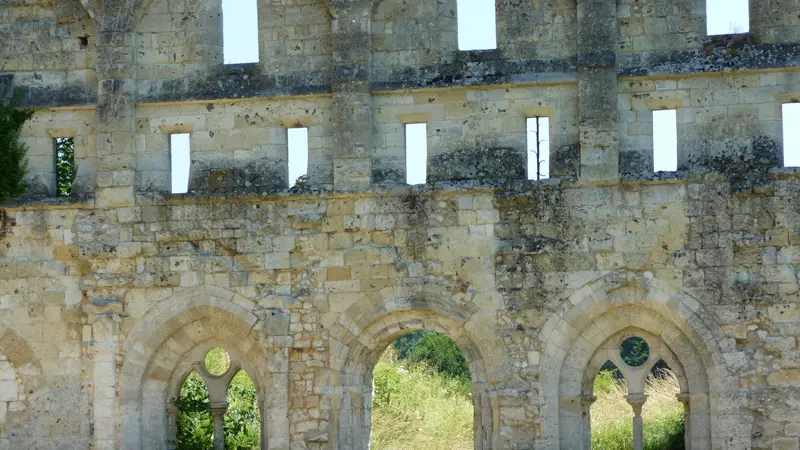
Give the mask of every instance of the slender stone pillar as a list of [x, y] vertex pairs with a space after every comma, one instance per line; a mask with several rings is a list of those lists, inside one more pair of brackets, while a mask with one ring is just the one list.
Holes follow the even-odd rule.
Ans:
[[582, 395], [580, 401], [582, 413], [582, 422], [583, 420], [581, 431], [583, 434], [582, 448], [587, 449], [591, 449], [591, 422], [590, 409], [593, 403], [597, 400], [597, 396]]
[[647, 396], [643, 394], [632, 394], [625, 397], [628, 402], [632, 407], [634, 412], [633, 424], [634, 440], [634, 450], [643, 450], [643, 420], [641, 415], [643, 406], [646, 402]]
[[333, 123], [335, 131], [333, 137], [334, 169], [334, 190], [345, 192], [362, 191], [368, 189], [371, 181], [371, 145], [370, 138], [372, 127], [371, 95], [369, 87], [369, 76], [371, 60], [371, 43], [370, 24], [372, 3], [366, 0], [340, 1], [329, 2], [329, 9], [333, 17], [332, 28], [333, 61], [332, 98]]
[[214, 449], [217, 450], [225, 450], [224, 425], [224, 416], [228, 407], [228, 402], [222, 403], [212, 403], [211, 408], [211, 413], [214, 425], [213, 437]]
[[169, 442], [177, 440], [178, 426], [178, 418], [179, 412], [178, 408], [173, 405], [169, 405], [167, 408], [168, 428], [168, 448], [172, 449], [174, 446]]
[[581, 168], [580, 179], [586, 181], [616, 181], [619, 177], [619, 144], [617, 135], [618, 115], [617, 103], [618, 99], [618, 90], [616, 70], [616, 50], [618, 30], [616, 1], [611, 0], [579, 0], [577, 5], [578, 13], [578, 102], [579, 116], [578, 120], [581, 150]]
[[93, 441], [93, 448], [97, 450], [112, 450], [115, 446], [116, 418], [114, 412], [117, 407], [117, 396], [116, 392], [117, 378], [116, 365], [119, 348], [119, 324], [124, 313], [122, 302], [114, 299], [97, 299], [86, 305], [86, 312], [91, 324], [84, 329], [84, 343], [91, 361], [92, 389], [91, 405], [92, 409], [92, 422], [94, 426]]
[[684, 435], [685, 447], [686, 450], [691, 450], [692, 446], [691, 421], [690, 394], [686, 393], [680, 393], [676, 395], [678, 400], [683, 404], [684, 408], [685, 431]]

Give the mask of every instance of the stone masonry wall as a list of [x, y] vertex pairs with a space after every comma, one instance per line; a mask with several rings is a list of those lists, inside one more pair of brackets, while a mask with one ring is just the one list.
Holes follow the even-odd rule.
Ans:
[[[264, 449], [367, 449], [370, 435], [372, 368], [384, 349], [403, 333], [424, 328], [447, 334], [462, 348], [472, 373], [475, 449], [588, 449], [593, 376], [621, 338], [642, 336], [679, 375], [691, 449], [800, 449], [800, 174], [782, 166], [783, 141], [781, 104], [800, 100], [796, 76], [800, 61], [794, 2], [751, 2], [752, 34], [706, 37], [704, 1], [498, 1], [498, 50], [458, 52], [455, 12], [459, 2], [259, 1], [260, 63], [226, 66], [221, 61], [221, 2], [82, 1], [78, 3], [0, 3], [0, 35], [10, 37], [0, 54], [0, 97], [40, 108], [22, 132], [29, 149], [30, 193], [0, 208], [0, 449], [171, 449], [175, 411], [168, 402], [208, 349], [222, 345], [257, 387]], [[652, 110], [678, 109], [679, 172], [652, 174]], [[525, 180], [527, 117], [550, 117], [551, 180]], [[405, 186], [404, 123], [428, 123], [428, 184]], [[54, 199], [54, 137], [75, 137], [78, 172], [74, 197]], [[190, 133], [192, 165], [189, 194], [170, 194], [169, 134]], [[286, 128], [309, 127], [309, 176], [306, 185], [288, 187]], [[33, 47], [44, 65], [22, 64]], [[86, 32], [88, 47], [73, 46]]]

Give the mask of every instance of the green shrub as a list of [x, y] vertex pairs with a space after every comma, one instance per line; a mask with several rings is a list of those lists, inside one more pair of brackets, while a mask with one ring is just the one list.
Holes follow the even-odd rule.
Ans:
[[32, 110], [15, 108], [13, 102], [6, 104], [0, 102], [0, 204], [21, 196], [27, 188], [25, 178], [27, 167], [27, 148], [20, 138], [22, 127], [26, 121], [30, 119], [35, 112]]
[[471, 379], [469, 368], [463, 354], [455, 342], [446, 336], [432, 331], [420, 331], [407, 334], [397, 339], [394, 344], [399, 359], [414, 363], [421, 363], [441, 374], [467, 380]]

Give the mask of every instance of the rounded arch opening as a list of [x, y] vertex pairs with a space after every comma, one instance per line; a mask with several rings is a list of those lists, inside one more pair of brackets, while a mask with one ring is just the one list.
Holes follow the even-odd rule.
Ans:
[[332, 425], [338, 432], [332, 446], [336, 448], [369, 448], [372, 414], [373, 377], [374, 369], [385, 349], [399, 337], [411, 332], [425, 330], [437, 332], [450, 338], [462, 352], [471, 376], [471, 387], [473, 410], [473, 449], [492, 449], [493, 431], [493, 408], [487, 375], [487, 360], [477, 343], [487, 344], [486, 337], [481, 335], [485, 328], [471, 327], [469, 317], [465, 318], [427, 309], [415, 309], [409, 308], [388, 313], [364, 314], [358, 321], [359, 327], [352, 322], [346, 327], [334, 328], [331, 334], [333, 354], [340, 351], [341, 359], [333, 355], [332, 367], [340, 372], [342, 383], [342, 393], [340, 398], [335, 400]]
[[463, 354], [455, 342], [446, 336], [434, 331], [415, 331], [400, 336], [387, 347], [373, 369], [373, 383], [370, 448], [378, 450], [400, 448], [440, 448], [467, 449], [473, 447], [474, 412], [470, 371]]

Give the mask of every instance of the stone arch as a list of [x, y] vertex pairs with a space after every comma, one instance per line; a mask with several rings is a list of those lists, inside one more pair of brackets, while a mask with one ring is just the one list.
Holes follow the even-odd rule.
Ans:
[[287, 448], [289, 443], [288, 408], [288, 316], [279, 312], [261, 309], [253, 302], [228, 290], [211, 286], [201, 286], [181, 291], [152, 308], [129, 332], [122, 346], [124, 358], [119, 375], [119, 415], [122, 419], [118, 432], [118, 447], [129, 449], [164, 448], [172, 431], [168, 410], [170, 398], [179, 394], [182, 383], [191, 371], [197, 367], [198, 356], [217, 346], [225, 348], [232, 356], [232, 365], [246, 370], [255, 383], [262, 417], [262, 449]]
[[[10, 448], [23, 447], [29, 444], [28, 439], [30, 432], [29, 421], [27, 417], [27, 408], [26, 393], [32, 393], [37, 390], [40, 385], [41, 369], [40, 365], [27, 341], [7, 325], [0, 323], [0, 429], [0, 448], [9, 444]], [[10, 430], [13, 430], [15, 435], [12, 441]]]
[[440, 302], [403, 299], [382, 304], [373, 308], [363, 302], [357, 302], [340, 315], [329, 331], [331, 344], [330, 367], [335, 373], [340, 385], [332, 399], [332, 448], [368, 448], [371, 429], [372, 370], [385, 349], [399, 336], [416, 330], [432, 330], [447, 336], [455, 342], [464, 354], [472, 376], [475, 449], [487, 449], [496, 447], [497, 412], [492, 390], [498, 382], [492, 375], [498, 373], [503, 352], [498, 350], [502, 344], [496, 336], [491, 314], [484, 314], [479, 310], [459, 307], [446, 302]]
[[697, 301], [649, 273], [636, 273], [623, 271], [608, 274], [585, 285], [562, 300], [559, 310], [548, 319], [540, 333], [540, 339], [545, 347], [539, 369], [543, 386], [551, 395], [545, 410], [545, 429], [547, 448], [585, 448], [586, 442], [577, 432], [570, 435], [569, 429], [584, 429], [586, 401], [592, 394], [585, 390], [589, 384], [585, 377], [594, 377], [600, 357], [593, 358], [608, 340], [631, 330], [648, 335], [662, 345], [665, 361], [682, 374], [691, 409], [693, 448], [710, 448], [715, 438], [730, 437], [730, 425], [735, 423], [739, 440], [750, 436], [745, 422], [738, 414], [738, 403], [731, 395], [737, 388], [736, 379], [730, 373], [723, 355], [724, 335], [714, 320]]

